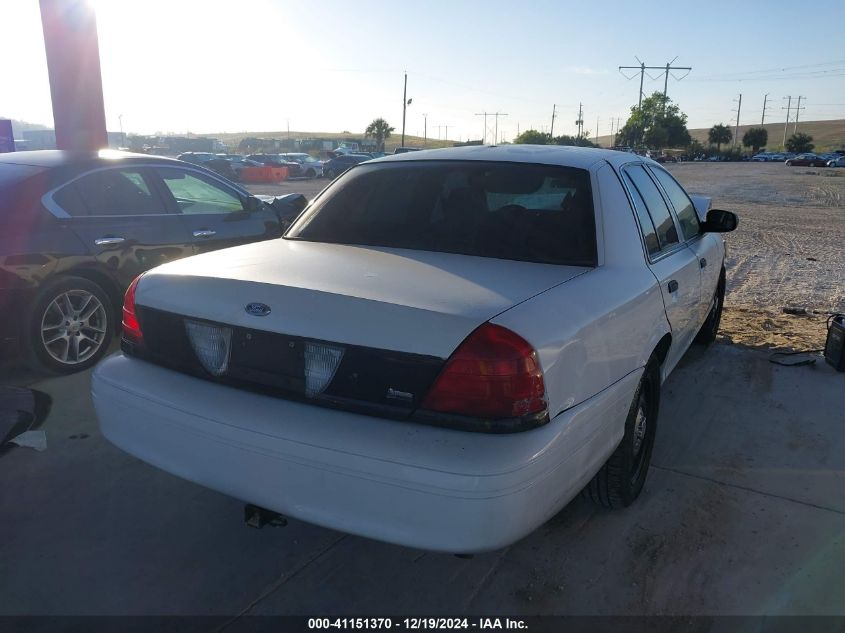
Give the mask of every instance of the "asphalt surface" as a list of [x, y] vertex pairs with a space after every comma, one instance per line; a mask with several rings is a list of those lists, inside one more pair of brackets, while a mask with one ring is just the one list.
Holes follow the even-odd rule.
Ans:
[[716, 614], [845, 614], [845, 376], [821, 362], [812, 367], [786, 368], [770, 364], [765, 353], [719, 343], [707, 349], [693, 348], [665, 385], [653, 463], [642, 497], [626, 511], [604, 511], [579, 498], [530, 536], [506, 549], [467, 560], [375, 542], [291, 520], [286, 528], [251, 529], [242, 524], [243, 504], [150, 467], [111, 446], [98, 431], [89, 395], [90, 373], [46, 379], [18, 374], [13, 378], [51, 396], [53, 406], [40, 428], [47, 432], [48, 448], [43, 452], [13, 446], [0, 452], [0, 588], [0, 615], [31, 614], [181, 614], [230, 616], [233, 623], [244, 615], [289, 614]]

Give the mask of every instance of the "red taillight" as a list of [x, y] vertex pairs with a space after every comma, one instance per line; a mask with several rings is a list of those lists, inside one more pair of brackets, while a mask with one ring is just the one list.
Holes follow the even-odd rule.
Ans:
[[135, 294], [137, 285], [143, 274], [135, 278], [126, 290], [122, 312], [122, 329], [123, 337], [128, 341], [134, 343], [139, 343], [143, 342], [143, 334], [137, 317], [135, 305]]
[[488, 419], [515, 418], [544, 411], [547, 407], [543, 374], [534, 348], [517, 334], [501, 326], [487, 323], [477, 329], [465, 339], [449, 359], [422, 404], [422, 408], [434, 411]]

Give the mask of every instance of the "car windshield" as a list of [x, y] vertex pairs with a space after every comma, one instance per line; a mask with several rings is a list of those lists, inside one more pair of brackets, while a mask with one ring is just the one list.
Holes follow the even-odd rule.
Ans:
[[351, 170], [321, 196], [288, 232], [289, 239], [422, 250], [552, 264], [595, 266], [597, 257], [594, 214], [590, 178], [586, 170], [557, 166], [471, 161], [409, 161], [403, 162], [362, 165]]

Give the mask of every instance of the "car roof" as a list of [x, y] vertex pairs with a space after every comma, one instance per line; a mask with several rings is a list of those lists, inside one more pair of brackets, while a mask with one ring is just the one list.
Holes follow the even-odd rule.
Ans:
[[146, 163], [144, 164], [157, 163], [168, 164], [176, 162], [182, 162], [171, 158], [113, 150], [101, 150], [97, 152], [91, 152], [56, 150], [36, 150], [0, 154], [0, 164], [14, 164], [34, 166], [49, 168], [74, 167], [93, 167], [114, 164], [118, 161], [128, 164]]
[[606, 149], [551, 145], [504, 144], [458, 147], [417, 151], [391, 155], [375, 159], [373, 163], [408, 161], [443, 160], [468, 160], [527, 163], [557, 165], [587, 169], [599, 162], [606, 161], [616, 166], [632, 162], [654, 162], [649, 159], [630, 153]]

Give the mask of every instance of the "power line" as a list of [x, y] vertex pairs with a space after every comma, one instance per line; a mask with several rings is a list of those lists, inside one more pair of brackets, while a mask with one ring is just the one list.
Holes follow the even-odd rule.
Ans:
[[[665, 108], [669, 75], [672, 70], [685, 70], [691, 73], [692, 67], [683, 67], [671, 66], [677, 58], [677, 55], [673, 60], [664, 66], [658, 67], [646, 66], [639, 58], [635, 57], [640, 62], [640, 66], [619, 66], [619, 72], [629, 80], [634, 78], [636, 75], [628, 77], [621, 71], [630, 69], [639, 70], [640, 76], [640, 87], [638, 101], [638, 110], [641, 106], [643, 93], [643, 83], [646, 70], [663, 70], [665, 73], [665, 78], [663, 95], [664, 99], [664, 112]], [[686, 75], [676, 78], [678, 80], [683, 79]]]

